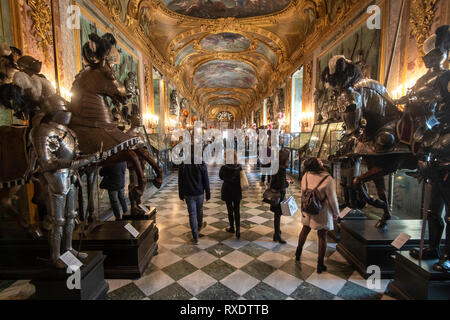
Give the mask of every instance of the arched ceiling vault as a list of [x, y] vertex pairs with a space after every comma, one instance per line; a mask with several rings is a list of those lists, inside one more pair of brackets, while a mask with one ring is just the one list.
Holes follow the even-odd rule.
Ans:
[[[208, 117], [216, 115], [221, 111], [229, 111], [237, 119], [245, 116], [266, 97], [270, 95], [277, 86], [303, 63], [305, 52], [312, 52], [322, 38], [362, 7], [361, 0], [92, 0], [105, 15], [109, 16], [118, 28], [143, 51], [149, 55], [155, 67], [165, 75], [198, 110]], [[370, 0], [364, 0], [364, 4]]]

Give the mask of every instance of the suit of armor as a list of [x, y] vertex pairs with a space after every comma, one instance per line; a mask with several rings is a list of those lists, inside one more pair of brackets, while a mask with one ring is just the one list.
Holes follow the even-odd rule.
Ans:
[[[75, 184], [77, 180], [76, 170], [91, 163], [98, 158], [94, 156], [79, 157], [77, 137], [67, 126], [70, 121], [71, 113], [63, 110], [58, 111], [48, 113], [39, 125], [33, 128], [31, 134], [33, 146], [39, 167], [40, 179], [43, 184], [48, 190], [48, 205], [52, 228], [51, 228], [49, 237], [50, 247], [50, 262], [58, 268], [63, 268], [65, 267], [60, 258], [62, 246], [65, 251], [70, 251], [75, 255], [82, 259], [87, 257], [86, 254], [75, 251], [72, 247], [72, 235], [75, 225], [75, 218], [77, 217], [76, 206], [76, 193]], [[64, 245], [61, 244], [64, 238]]]
[[[429, 246], [423, 250], [422, 259], [435, 259], [440, 258], [439, 262], [434, 265], [435, 270], [443, 272], [450, 272], [450, 181], [449, 177], [450, 161], [450, 130], [448, 130], [449, 120], [449, 101], [445, 99], [449, 94], [449, 79], [445, 76], [449, 72], [442, 67], [448, 56], [439, 49], [433, 49], [423, 59], [429, 70], [423, 77], [419, 79], [409, 95], [400, 99], [400, 103], [407, 103], [406, 111], [415, 114], [416, 123], [419, 127], [415, 133], [414, 139], [419, 142], [422, 158], [419, 162], [419, 171], [427, 178], [431, 188], [426, 188], [430, 198], [429, 207], [426, 208], [429, 224]], [[447, 224], [445, 250], [441, 256], [440, 243], [445, 226]], [[421, 256], [419, 249], [413, 249], [410, 254], [417, 259]], [[441, 218], [444, 207], [446, 212], [444, 220]]]
[[[350, 136], [358, 136], [363, 133], [362, 139], [360, 139], [363, 143], [356, 146], [355, 153], [368, 153], [392, 151], [395, 141], [394, 130], [392, 123], [395, 119], [396, 115], [392, 108], [394, 104], [392, 100], [389, 96], [385, 87], [375, 80], [368, 79], [364, 79], [343, 90], [338, 98], [339, 111], [340, 111], [345, 124], [346, 130], [345, 134], [350, 141]], [[366, 144], [371, 141], [375, 141], [374, 149]], [[371, 121], [363, 121], [365, 117]], [[363, 128], [362, 132], [359, 131], [363, 124]], [[384, 125], [387, 119], [388, 124]]]

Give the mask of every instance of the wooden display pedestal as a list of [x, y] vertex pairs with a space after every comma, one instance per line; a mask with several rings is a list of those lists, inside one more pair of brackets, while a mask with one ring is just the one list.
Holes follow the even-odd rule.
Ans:
[[433, 270], [433, 265], [439, 260], [426, 260], [420, 261], [411, 257], [408, 251], [402, 251], [395, 254], [395, 276], [394, 281], [389, 284], [389, 291], [402, 299], [409, 300], [450, 300], [450, 274], [446, 273], [437, 272]]
[[151, 220], [155, 222], [156, 222], [156, 215], [157, 211], [156, 208], [147, 206], [143, 206], [148, 209], [147, 210], [145, 213], [146, 214], [138, 215], [128, 214], [124, 214], [122, 218], [124, 220]]
[[35, 286], [36, 293], [30, 298], [34, 300], [104, 300], [109, 289], [108, 283], [104, 280], [104, 272], [103, 263], [105, 258], [101, 252], [97, 251], [88, 251], [88, 256], [80, 270], [80, 285], [79, 289], [69, 289], [67, 285], [69, 277], [74, 276], [70, 274], [64, 269], [59, 269], [44, 266], [31, 269], [28, 279], [32, 279], [31, 283]]
[[[388, 222], [388, 226], [384, 229], [379, 229], [375, 228], [376, 220], [354, 220], [352, 221], [345, 221], [341, 223], [341, 234], [340, 241], [337, 246], [337, 250], [353, 265], [364, 278], [371, 276], [367, 272], [368, 267], [374, 265], [379, 266], [381, 270], [381, 276], [385, 279], [392, 279], [394, 275], [394, 260], [392, 257], [395, 253], [397, 249], [391, 245], [392, 241], [398, 237], [401, 233], [408, 233], [412, 238], [404, 245], [403, 250], [408, 250], [419, 246], [421, 234], [422, 220], [393, 220]], [[429, 242], [427, 237], [425, 243]]]
[[[106, 256], [104, 266], [106, 279], [133, 279], [141, 277], [151, 258], [157, 254], [157, 241], [159, 237], [157, 226], [153, 220], [123, 220], [117, 221], [106, 222], [89, 234], [87, 238], [82, 238], [81, 251], [90, 251], [95, 250], [102, 251]], [[129, 223], [139, 232], [139, 235], [135, 238], [123, 227]], [[74, 248], [78, 248], [80, 236], [79, 232], [75, 231], [74, 236]]]

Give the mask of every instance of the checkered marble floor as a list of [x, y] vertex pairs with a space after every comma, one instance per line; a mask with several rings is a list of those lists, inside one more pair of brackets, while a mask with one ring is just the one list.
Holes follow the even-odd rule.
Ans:
[[[299, 212], [293, 217], [282, 217], [282, 235], [289, 244], [283, 245], [273, 242], [273, 213], [269, 211], [269, 207], [261, 201], [264, 188], [259, 181], [259, 173], [248, 170], [248, 176], [251, 186], [249, 190], [245, 191], [241, 205], [241, 239], [237, 240], [234, 235], [224, 231], [228, 226], [227, 211], [224, 202], [220, 200], [220, 191], [222, 183], [218, 176], [218, 168], [213, 166], [209, 170], [211, 186], [211, 200], [204, 205], [204, 220], [209, 224], [201, 232], [206, 236], [200, 239], [199, 245], [193, 245], [186, 206], [178, 197], [178, 182], [175, 174], [166, 185], [149, 199], [150, 203], [158, 209], [157, 222], [160, 231], [159, 254], [152, 259], [143, 277], [136, 280], [107, 280], [110, 287], [107, 298], [114, 300], [169, 300], [173, 299], [224, 300], [327, 300], [394, 299], [384, 293], [390, 280], [382, 280], [382, 289], [378, 291], [369, 290], [366, 286], [366, 282], [346, 261], [336, 250], [336, 243], [329, 243], [325, 263], [328, 267], [328, 271], [321, 274], [316, 273], [317, 255], [317, 234], [311, 231], [303, 252], [301, 263], [297, 263], [294, 258], [298, 237], [301, 227]], [[26, 283], [0, 282], [0, 300], [4, 291], [18, 292], [14, 286], [25, 286]], [[292, 193], [298, 200], [300, 197], [299, 183], [290, 188]]]
[[[264, 188], [259, 182], [259, 174], [255, 171], [248, 173], [251, 188], [244, 193], [241, 209], [241, 239], [237, 240], [235, 236], [224, 231], [228, 226], [227, 211], [224, 202], [220, 200], [220, 191], [222, 183], [218, 176], [218, 167], [209, 167], [212, 199], [204, 205], [204, 220], [209, 224], [201, 231], [206, 237], [200, 238], [199, 245], [193, 245], [186, 206], [178, 197], [178, 182], [176, 176], [149, 200], [158, 210], [157, 223], [160, 230], [159, 255], [153, 258], [144, 276], [137, 280], [107, 280], [110, 286], [109, 299], [196, 299], [200, 300], [245, 299], [269, 300], [288, 299], [392, 299], [384, 293], [389, 281], [382, 280], [382, 290], [376, 292], [366, 288], [366, 282], [346, 261], [336, 250], [336, 243], [329, 243], [326, 262], [328, 273], [316, 274], [317, 254], [317, 237], [315, 232], [311, 232], [300, 263], [296, 263], [294, 257], [299, 233], [301, 226], [299, 213], [293, 217], [282, 217], [282, 234], [289, 244], [281, 245], [273, 242], [273, 213], [269, 211], [269, 206], [261, 201]], [[300, 192], [298, 182], [290, 191], [299, 200]]]

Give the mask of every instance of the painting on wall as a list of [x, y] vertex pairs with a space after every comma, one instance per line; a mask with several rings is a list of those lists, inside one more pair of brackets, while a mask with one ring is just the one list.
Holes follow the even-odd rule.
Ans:
[[239, 100], [232, 98], [228, 98], [222, 97], [224, 98], [219, 98], [211, 100], [209, 103], [211, 106], [215, 106], [219, 105], [224, 106], [239, 106], [240, 104]]
[[[139, 61], [137, 57], [128, 49], [122, 44], [118, 40], [117, 44], [117, 48], [120, 55], [120, 63], [114, 67], [118, 78], [123, 84], [129, 76], [130, 72], [132, 72], [136, 75], [135, 82], [138, 87], [139, 85]], [[79, 34], [80, 46], [79, 50], [81, 50], [84, 43], [89, 41], [88, 35], [92, 33], [95, 33], [101, 36], [106, 32], [104, 27], [100, 23], [96, 22], [82, 12], [80, 16], [80, 27]], [[140, 99], [138, 94], [135, 98], [133, 103], [136, 103], [140, 108]], [[83, 61], [80, 61], [81, 65], [84, 66]], [[79, 59], [82, 59], [79, 53]]]
[[201, 18], [210, 19], [230, 17], [238, 18], [242, 18], [258, 16], [270, 14], [278, 12], [286, 8], [292, 0], [163, 0], [164, 4], [171, 10], [184, 15]]
[[324, 85], [320, 80], [320, 75], [327, 66], [330, 59], [336, 55], [343, 55], [347, 58], [357, 63], [363, 72], [363, 77], [378, 80], [380, 76], [381, 50], [381, 30], [375, 29], [368, 29], [365, 23], [362, 23], [357, 29], [347, 35], [340, 41], [322, 54], [317, 61], [317, 70], [315, 98], [316, 103], [315, 110], [316, 116], [327, 112], [324, 108], [333, 105], [333, 93], [326, 89]]
[[251, 88], [256, 85], [257, 81], [256, 74], [253, 68], [249, 65], [240, 61], [228, 60], [213, 60], [202, 65], [197, 71], [194, 77], [194, 84], [196, 87], [211, 88], [239, 88], [246, 89]]
[[207, 36], [201, 41], [201, 45], [202, 49], [209, 51], [222, 52], [239, 52], [244, 51], [249, 49], [250, 45], [250, 40], [244, 36], [239, 34], [226, 32]]

